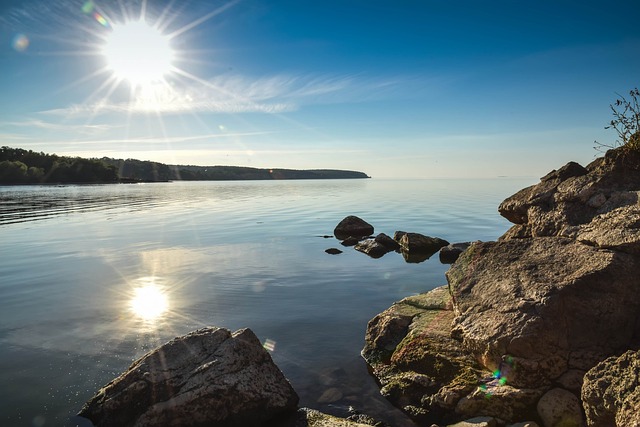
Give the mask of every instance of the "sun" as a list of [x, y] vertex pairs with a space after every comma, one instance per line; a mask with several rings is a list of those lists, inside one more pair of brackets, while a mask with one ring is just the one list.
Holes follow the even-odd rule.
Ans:
[[159, 318], [168, 310], [168, 300], [166, 295], [160, 287], [152, 282], [133, 290], [133, 296], [129, 303], [131, 311], [138, 317], [144, 320], [151, 321]]
[[112, 72], [113, 76], [120, 81], [126, 81], [133, 87], [144, 86], [163, 81], [174, 69], [173, 63], [176, 55], [170, 44], [170, 37], [163, 35], [159, 29], [146, 23], [143, 19], [136, 21], [130, 21], [120, 24], [113, 24], [110, 32], [105, 39], [101, 54], [106, 58], [108, 70]]

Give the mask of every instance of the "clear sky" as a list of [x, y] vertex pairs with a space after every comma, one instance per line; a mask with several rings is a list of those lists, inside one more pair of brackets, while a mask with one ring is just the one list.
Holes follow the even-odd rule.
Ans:
[[596, 154], [593, 142], [613, 143], [616, 133], [603, 129], [611, 118], [609, 103], [640, 84], [640, 1], [636, 0], [484, 0], [417, 0], [413, 1], [343, 0], [130, 1], [98, 0], [1, 0], [0, 11], [0, 144], [62, 155], [132, 158], [182, 164], [296, 168], [328, 168], [361, 170], [376, 178], [540, 176], [572, 159], [586, 165]]

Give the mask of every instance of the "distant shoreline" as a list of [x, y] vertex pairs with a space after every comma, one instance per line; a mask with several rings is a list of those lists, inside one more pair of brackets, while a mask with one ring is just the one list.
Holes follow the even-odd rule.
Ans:
[[258, 168], [235, 166], [211, 166], [169, 165], [157, 162], [132, 159], [94, 158], [67, 157], [17, 148], [0, 147], [0, 185], [59, 184], [103, 184], [126, 183], [144, 183], [182, 181], [229, 181], [284, 180], [339, 179], [364, 179], [372, 178], [363, 172], [332, 169], [313, 169], [303, 170], [272, 168]]

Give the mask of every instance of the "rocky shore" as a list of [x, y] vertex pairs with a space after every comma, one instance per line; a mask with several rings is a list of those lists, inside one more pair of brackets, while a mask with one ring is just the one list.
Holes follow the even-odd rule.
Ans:
[[[373, 227], [356, 217], [346, 217], [333, 232], [342, 243], [375, 258], [396, 250], [408, 260], [425, 259], [439, 250], [442, 262], [451, 263], [444, 286], [398, 301], [368, 323], [362, 356], [381, 385], [382, 394], [422, 426], [531, 427], [640, 426], [640, 153], [623, 147], [612, 151], [585, 167], [572, 162], [544, 176], [539, 183], [510, 196], [500, 206], [498, 212], [514, 224], [498, 241], [455, 244], [415, 233], [396, 232], [393, 238], [383, 234], [373, 237]], [[175, 339], [135, 361], [127, 371], [101, 389], [78, 413], [98, 426], [231, 426], [312, 427], [384, 425], [362, 414], [343, 420], [298, 406], [298, 396], [256, 336], [248, 328], [233, 333], [222, 328], [206, 328]]]
[[482, 416], [494, 425], [593, 426], [640, 426], [640, 391], [638, 387], [638, 350], [640, 342], [640, 153], [623, 147], [612, 151], [585, 167], [572, 162], [542, 178], [540, 183], [516, 193], [501, 204], [498, 211], [515, 225], [496, 242], [476, 242], [464, 251], [446, 274], [448, 285], [427, 293], [401, 300], [369, 322], [363, 356], [382, 386], [381, 393], [422, 425], [444, 425]]

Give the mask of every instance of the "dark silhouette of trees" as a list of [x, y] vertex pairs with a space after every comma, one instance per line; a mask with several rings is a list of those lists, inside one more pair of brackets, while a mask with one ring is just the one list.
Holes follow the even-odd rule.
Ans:
[[16, 148], [0, 147], [0, 183], [9, 184], [52, 183], [104, 183], [117, 182], [119, 178], [115, 167], [96, 159], [87, 159], [76, 157], [66, 157]]

